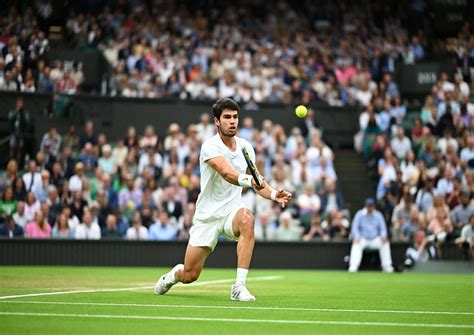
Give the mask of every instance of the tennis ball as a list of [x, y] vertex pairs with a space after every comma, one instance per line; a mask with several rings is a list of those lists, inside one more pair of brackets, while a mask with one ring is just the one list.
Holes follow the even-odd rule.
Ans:
[[295, 113], [297, 117], [302, 118], [306, 117], [308, 111], [306, 107], [304, 105], [300, 105], [296, 107], [295, 112]]

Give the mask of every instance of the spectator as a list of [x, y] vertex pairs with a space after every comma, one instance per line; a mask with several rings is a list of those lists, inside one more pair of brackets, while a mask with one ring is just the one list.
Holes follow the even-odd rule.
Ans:
[[446, 129], [443, 134], [445, 135], [437, 141], [437, 146], [436, 144], [437, 149], [439, 149], [443, 155], [447, 155], [446, 154], [450, 145], [457, 153], [459, 146], [459, 145], [456, 139], [452, 137], [452, 132], [450, 129]]
[[[61, 164], [63, 173], [64, 173], [65, 178], [69, 179], [74, 175], [76, 166], [75, 160], [72, 155], [71, 149], [68, 147], [64, 147], [62, 151], [62, 153], [59, 157], [58, 162]], [[81, 164], [83, 163], [79, 162], [77, 162]]]
[[94, 125], [93, 121], [90, 120], [86, 122], [84, 129], [84, 133], [81, 135], [80, 140], [80, 149], [84, 148], [87, 143], [89, 143], [93, 146], [97, 145], [98, 141], [97, 140], [97, 135], [94, 129]]
[[332, 180], [330, 181], [335, 182], [337, 180], [337, 176], [331, 161], [330, 163], [326, 157], [322, 156], [319, 159], [319, 165], [315, 167], [312, 173], [314, 177], [315, 178], [311, 181], [318, 183], [323, 183], [323, 184], [328, 180]]
[[310, 221], [312, 216], [320, 210], [321, 206], [321, 202], [319, 196], [315, 193], [313, 184], [307, 183], [304, 188], [304, 193], [300, 194], [297, 199], [297, 203], [299, 210], [299, 216], [301, 223], [305, 226], [309, 227]]
[[68, 226], [73, 232], [75, 235], [76, 228], [79, 226], [80, 222], [77, 216], [75, 216], [72, 212], [70, 207], [65, 206], [62, 211], [62, 215], [63, 213], [66, 217], [68, 221]]
[[43, 151], [45, 149], [43, 148], [48, 148], [50, 153], [53, 157], [57, 157], [59, 154], [61, 146], [61, 143], [62, 139], [60, 134], [58, 134], [57, 130], [54, 126], [43, 136], [40, 147]]
[[23, 201], [18, 201], [16, 211], [12, 216], [15, 222], [15, 224], [19, 225], [22, 229], [24, 229], [29, 221], [26, 215], [25, 206], [25, 202]]
[[75, 229], [75, 236], [74, 234], [75, 239], [97, 240], [101, 238], [101, 233], [99, 225], [95, 222], [93, 222], [93, 218], [90, 212], [86, 210], [83, 217], [83, 222], [78, 225]]
[[198, 137], [201, 142], [213, 136], [215, 132], [215, 128], [214, 124], [210, 122], [209, 114], [205, 113], [202, 113], [200, 117], [200, 121], [196, 126], [198, 133]]
[[30, 160], [28, 164], [28, 172], [25, 173], [22, 178], [25, 186], [26, 191], [29, 192], [31, 191], [34, 192], [38, 189], [41, 188], [42, 183], [42, 179], [40, 174], [37, 170], [37, 166], [35, 161], [34, 160]]
[[134, 183], [133, 178], [129, 175], [127, 175], [125, 180], [126, 186], [119, 192], [118, 197], [118, 205], [121, 212], [128, 213], [131, 217], [131, 214], [137, 207], [141, 205], [142, 199], [142, 190], [138, 186], [138, 184]]
[[147, 228], [142, 225], [141, 216], [139, 212], [134, 212], [133, 216], [132, 217], [132, 223], [131, 227], [127, 229], [126, 235], [126, 239], [129, 240], [148, 240], [149, 237], [149, 233]]
[[121, 238], [121, 234], [118, 229], [117, 226], [117, 218], [114, 214], [109, 214], [106, 219], [106, 224], [104, 228], [102, 228], [101, 238], [104, 239], [119, 239]]
[[348, 238], [348, 232], [350, 224], [348, 220], [344, 217], [343, 213], [333, 208], [328, 214], [326, 218], [321, 225], [322, 227], [328, 235], [331, 240], [342, 240]]
[[406, 108], [401, 102], [401, 98], [398, 96], [396, 96], [393, 101], [393, 105], [390, 111], [390, 115], [395, 121], [396, 125], [401, 125], [406, 115]]
[[15, 222], [14, 218], [10, 215], [9, 214], [6, 218], [6, 222], [1, 224], [0, 225], [0, 237], [12, 239], [13, 238], [22, 238], [24, 234], [23, 228]]
[[91, 142], [87, 142], [84, 146], [82, 151], [80, 155], [79, 156], [79, 161], [82, 162], [84, 168], [84, 172], [85, 172], [87, 176], [91, 177], [97, 165], [97, 156], [95, 150], [94, 152], [94, 147]]
[[422, 213], [426, 213], [431, 206], [433, 205], [433, 201], [434, 197], [437, 193], [435, 186], [434, 188], [435, 182], [435, 178], [430, 176], [426, 176], [425, 180], [423, 182], [423, 186], [419, 190], [416, 197], [416, 204], [418, 208]]
[[341, 192], [336, 189], [336, 183], [330, 179], [325, 181], [325, 189], [324, 193], [321, 197], [321, 214], [326, 215], [333, 210], [342, 211], [345, 209], [343, 196]]
[[112, 151], [112, 156], [115, 161], [119, 167], [123, 166], [127, 157], [128, 152], [128, 148], [126, 147], [123, 139], [118, 139], [117, 141], [117, 145]]
[[276, 225], [271, 219], [270, 212], [265, 211], [260, 213], [255, 223], [254, 231], [254, 235], [256, 240], [265, 241], [270, 241], [275, 239]]
[[423, 60], [424, 58], [424, 49], [419, 40], [417, 36], [413, 36], [411, 42], [409, 46], [411, 52], [413, 53], [414, 57], [417, 62]]
[[410, 219], [406, 221], [402, 226], [400, 230], [400, 241], [413, 241], [415, 237], [415, 233], [419, 230], [426, 230], [426, 222], [424, 222], [424, 216], [419, 214], [418, 209], [417, 211], [414, 207], [411, 212]]
[[461, 161], [466, 163], [469, 168], [473, 171], [474, 171], [474, 136], [470, 135], [467, 140], [467, 146], [461, 149], [460, 153], [460, 157]]
[[18, 179], [18, 163], [15, 159], [10, 159], [7, 164], [6, 170], [5, 172], [5, 176], [2, 176], [3, 181], [0, 181], [0, 185], [3, 184], [3, 187], [9, 187], [7, 186], [13, 187], [15, 181], [17, 177]]
[[68, 132], [63, 136], [62, 141], [62, 147], [65, 148], [69, 148], [72, 153], [76, 154], [79, 152], [80, 148], [80, 140], [78, 134], [77, 136], [75, 125], [71, 124], [68, 129]]
[[2, 198], [0, 201], [0, 216], [11, 215], [13, 215], [16, 211], [17, 205], [17, 201], [13, 196], [13, 191], [12, 187], [8, 187], [4, 190]]
[[398, 128], [396, 136], [392, 138], [391, 143], [391, 148], [396, 157], [401, 160], [406, 158], [411, 149], [411, 142], [409, 138], [405, 136], [405, 134], [404, 130], [401, 126], [400, 128]]
[[69, 207], [71, 208], [72, 215], [75, 216], [81, 221], [83, 220], [83, 216], [88, 204], [87, 203], [82, 194], [82, 191], [78, 191], [73, 194], [73, 197], [72, 202]]
[[303, 241], [318, 240], [328, 241], [330, 240], [330, 236], [329, 235], [325, 229], [323, 229], [321, 221], [321, 217], [318, 213], [314, 213], [312, 217], [311, 218], [310, 226], [308, 231], [303, 237]]
[[402, 227], [410, 226], [415, 223], [411, 222], [414, 213], [418, 214], [416, 210], [412, 205], [412, 198], [410, 195], [406, 195], [403, 199], [394, 209], [391, 220], [391, 228], [392, 240], [399, 241], [402, 237]]
[[406, 251], [406, 258], [404, 264], [405, 268], [410, 268], [414, 266], [418, 262], [426, 262], [430, 259], [436, 259], [436, 250], [429, 242], [426, 238], [425, 231], [421, 229], [416, 231], [413, 246], [409, 247]]
[[107, 173], [103, 173], [101, 178], [102, 182], [102, 190], [104, 191], [107, 202], [108, 207], [113, 211], [117, 209], [119, 205], [119, 196], [117, 191], [112, 187], [112, 183], [111, 176]]
[[302, 232], [301, 228], [297, 226], [292, 217], [291, 212], [285, 211], [280, 214], [279, 221], [279, 225], [275, 233], [275, 241], [297, 241], [301, 240], [302, 236]]
[[36, 198], [34, 193], [30, 191], [27, 195], [26, 199], [25, 210], [25, 214], [27, 218], [27, 222], [31, 222], [35, 217], [35, 215], [40, 209], [41, 204], [40, 203]]
[[172, 240], [176, 238], [177, 234], [177, 229], [171, 226], [167, 212], [162, 210], [159, 214], [158, 220], [150, 226], [149, 231], [149, 240]]
[[31, 122], [31, 118], [29, 112], [25, 110], [24, 103], [22, 98], [17, 98], [15, 109], [8, 113], [8, 119], [10, 126], [10, 157], [13, 157], [18, 163], [22, 164], [23, 160], [25, 141], [25, 136], [30, 132]]
[[144, 152], [140, 156], [138, 166], [138, 174], [143, 174], [146, 168], [152, 177], [158, 180], [161, 175], [163, 167], [163, 161], [162, 157], [160, 153], [156, 152], [154, 147], [150, 146], [146, 146]]
[[[140, 148], [144, 149], [145, 148], [149, 147], [156, 148], [158, 143], [158, 138], [155, 133], [154, 128], [151, 126], [147, 126], [144, 131], [144, 135], [140, 141]], [[130, 136], [133, 136], [133, 130], [128, 130], [130, 131], [128, 132], [132, 132], [131, 134], [129, 133], [129, 137], [127, 138], [132, 139], [134, 138]]]
[[74, 238], [74, 230], [70, 228], [69, 228], [67, 215], [64, 213], [60, 213], [57, 217], [56, 223], [53, 229], [52, 236], [53, 238], [70, 239]]
[[470, 217], [474, 215], [474, 204], [472, 200], [471, 201], [471, 196], [469, 191], [464, 191], [461, 195], [461, 203], [452, 210], [451, 215], [451, 219], [456, 236], [460, 236], [460, 233], [464, 226], [468, 225]]
[[430, 241], [440, 242], [441, 243], [446, 241], [448, 237], [448, 234], [451, 234], [453, 229], [449, 216], [443, 208], [437, 207], [434, 214], [430, 214], [429, 219], [429, 223], [427, 228], [430, 233], [430, 235], [426, 238]]
[[43, 214], [39, 209], [35, 215], [35, 220], [27, 225], [25, 231], [25, 238], [31, 238], [35, 239], [40, 238], [51, 238], [51, 228], [50, 224], [46, 220]]
[[461, 247], [464, 253], [465, 259], [469, 260], [474, 258], [474, 250], [473, 246], [474, 234], [474, 215], [471, 215], [469, 219], [469, 224], [465, 225], [462, 230], [461, 232], [461, 236], [455, 240], [455, 244]]
[[353, 219], [351, 234], [353, 239], [350, 258], [349, 272], [357, 272], [361, 263], [363, 252], [367, 248], [379, 250], [382, 269], [385, 272], [393, 272], [392, 262], [389, 241], [388, 242], [387, 230], [384, 219], [381, 213], [375, 209], [375, 200], [369, 197], [365, 202], [365, 208], [358, 211]]
[[72, 192], [77, 192], [82, 190], [83, 182], [85, 178], [84, 171], [84, 165], [82, 162], [78, 162], [75, 166], [75, 173], [69, 180], [69, 191]]
[[452, 192], [453, 192], [454, 188], [454, 181], [455, 173], [454, 169], [450, 168], [447, 168], [444, 173], [444, 177], [440, 179], [437, 184], [437, 193], [443, 197]]
[[182, 204], [182, 202], [177, 199], [178, 198], [174, 196], [173, 191], [170, 187], [165, 190], [165, 199], [162, 204], [162, 208], [167, 212], [169, 217], [173, 219], [177, 222], [181, 219], [183, 214], [184, 214]]
[[110, 145], [108, 144], [107, 144], [102, 147], [102, 157], [100, 157], [98, 161], [98, 165], [104, 172], [109, 174], [114, 176], [116, 172], [118, 167], [117, 162], [113, 156], [112, 155], [112, 150]]
[[124, 142], [127, 148], [131, 151], [132, 148], [136, 148], [135, 149], [139, 147], [138, 140], [138, 138], [136, 134], [136, 129], [133, 127], [129, 127], [127, 133], [126, 138], [125, 136]]
[[50, 190], [50, 174], [48, 170], [44, 170], [40, 172], [41, 180], [41, 186], [36, 188], [35, 191], [35, 195], [39, 202], [46, 202], [48, 198], [48, 194]]

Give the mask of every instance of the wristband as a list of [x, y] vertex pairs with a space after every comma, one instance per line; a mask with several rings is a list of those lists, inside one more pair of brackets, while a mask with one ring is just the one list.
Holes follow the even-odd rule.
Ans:
[[277, 197], [276, 198], [277, 192], [274, 188], [271, 192], [271, 195], [270, 196], [271, 200], [276, 201]]
[[252, 187], [252, 176], [247, 174], [240, 174], [238, 177], [238, 182], [240, 186], [245, 187]]

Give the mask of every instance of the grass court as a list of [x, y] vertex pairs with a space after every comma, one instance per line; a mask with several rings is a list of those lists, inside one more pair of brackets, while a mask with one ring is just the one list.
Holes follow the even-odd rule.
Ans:
[[178, 284], [164, 296], [154, 296], [153, 287], [158, 276], [168, 270], [163, 268], [61, 267], [2, 267], [0, 269], [0, 334], [9, 334], [203, 334], [414, 334], [474, 334], [474, 279], [473, 275], [451, 274], [423, 274], [415, 273], [387, 274], [376, 272], [351, 273], [330, 271], [250, 270], [247, 286], [257, 298], [256, 302], [246, 303], [229, 301], [230, 288], [235, 278], [235, 269], [205, 269], [197, 283], [189, 285]]

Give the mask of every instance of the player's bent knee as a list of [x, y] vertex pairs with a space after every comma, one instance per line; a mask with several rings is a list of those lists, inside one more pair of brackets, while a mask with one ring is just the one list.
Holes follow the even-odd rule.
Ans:
[[254, 217], [250, 210], [246, 209], [245, 209], [242, 217], [241, 228], [241, 233], [247, 236], [253, 236], [254, 230]]
[[199, 276], [200, 273], [197, 271], [184, 271], [183, 274], [182, 278], [182, 282], [186, 284], [189, 283], [191, 283], [197, 280]]

